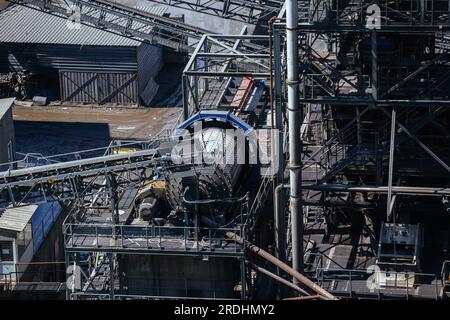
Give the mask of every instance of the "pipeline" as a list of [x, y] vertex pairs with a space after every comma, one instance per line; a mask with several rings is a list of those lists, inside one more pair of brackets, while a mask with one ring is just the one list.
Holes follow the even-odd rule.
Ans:
[[[306, 277], [286, 264], [264, 250], [244, 239], [232, 231], [228, 231], [223, 233], [227, 238], [243, 246], [262, 257], [264, 259], [270, 262], [296, 279], [301, 283], [323, 297], [324, 299], [331, 300], [338, 300], [336, 297], [316, 284]], [[201, 221], [211, 228], [217, 228], [218, 226], [215, 222], [208, 218], [203, 216]]]
[[253, 244], [245, 240], [233, 232], [230, 231], [226, 233], [227, 238], [236, 242], [246, 247], [251, 251], [257, 254], [266, 260], [272, 263], [292, 276], [296, 279], [301, 283], [315, 292], [319, 295], [328, 300], [338, 300], [336, 297], [321, 287], [310, 280], [306, 277], [283, 262], [279, 260], [264, 250]]
[[246, 262], [251, 268], [264, 274], [281, 283], [303, 294], [307, 296], [310, 296], [306, 291], [296, 285], [277, 275], [273, 273], [268, 270], [258, 266], [250, 262], [246, 261]]

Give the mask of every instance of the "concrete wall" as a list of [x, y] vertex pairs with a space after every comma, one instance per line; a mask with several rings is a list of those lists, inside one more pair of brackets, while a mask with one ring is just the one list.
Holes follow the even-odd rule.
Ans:
[[129, 288], [127, 294], [136, 295], [165, 296], [180, 297], [227, 298], [239, 298], [232, 289], [239, 281], [240, 270], [237, 260], [230, 258], [211, 258], [207, 261], [203, 261], [201, 257], [179, 256], [161, 256], [139, 255], [121, 255], [119, 262], [120, 271], [125, 273], [124, 285]]

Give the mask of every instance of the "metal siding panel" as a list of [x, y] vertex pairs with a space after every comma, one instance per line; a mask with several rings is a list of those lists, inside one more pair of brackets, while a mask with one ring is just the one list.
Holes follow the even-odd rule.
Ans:
[[[139, 46], [140, 42], [123, 36], [88, 26], [84, 25], [78, 30], [69, 30], [66, 25], [67, 20], [25, 7], [13, 5], [8, 8], [0, 12], [0, 42], [60, 44], [116, 46]], [[164, 13], [159, 7], [154, 9], [149, 8], [150, 12], [161, 15]]]
[[80, 72], [60, 71], [61, 87], [61, 96], [63, 100], [74, 102], [95, 103], [113, 103], [126, 105], [139, 103], [139, 97], [137, 75], [136, 73], [106, 73]]
[[24, 68], [37, 72], [41, 69], [46, 68], [53, 68], [67, 71], [71, 70], [73, 71], [125, 73], [136, 73], [138, 69], [137, 56], [137, 48], [133, 47], [106, 47], [94, 46], [86, 47], [58, 45], [46, 45], [2, 44], [0, 47], [0, 56], [8, 57], [8, 62], [4, 62], [0, 61], [0, 68], [6, 72], [9, 70], [20, 71]]

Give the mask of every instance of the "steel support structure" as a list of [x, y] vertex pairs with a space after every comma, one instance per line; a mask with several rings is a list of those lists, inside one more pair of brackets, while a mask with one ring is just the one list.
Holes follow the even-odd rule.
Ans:
[[78, 23], [97, 28], [132, 39], [182, 52], [192, 52], [204, 33], [210, 33], [200, 28], [188, 25], [175, 20], [132, 8], [121, 4], [102, 0], [76, 0], [71, 1], [67, 0], [50, 1], [46, 0], [10, 0], [9, 2], [21, 5], [65, 19], [71, 23]]
[[[268, 80], [270, 77], [270, 57], [268, 47], [269, 37], [258, 35], [221, 35], [205, 34], [198, 44], [184, 70], [182, 79], [183, 89], [183, 93], [184, 119], [187, 119], [196, 112], [201, 110], [216, 109], [221, 107], [221, 102], [224, 93], [228, 88], [230, 84], [230, 79], [240, 79], [244, 77], [250, 77], [254, 79], [261, 79]], [[208, 90], [199, 90], [200, 81], [203, 85], [203, 88], [208, 88]]]
[[[383, 1], [367, 1], [361, 0], [350, 2], [320, 0], [309, 3], [306, 14], [299, 17], [298, 28], [282, 20], [274, 23], [274, 29], [288, 34], [293, 29], [298, 31], [300, 84], [296, 101], [307, 110], [322, 109], [320, 124], [304, 121], [305, 131], [318, 131], [331, 122], [330, 133], [323, 142], [312, 141], [313, 148], [302, 154], [303, 163], [302, 170], [303, 207], [307, 213], [310, 207], [315, 207], [326, 216], [345, 211], [350, 217], [353, 213], [376, 212], [381, 219], [391, 221], [393, 214], [408, 215], [408, 207], [411, 215], [416, 211], [408, 203], [413, 199], [432, 211], [442, 208], [441, 200], [448, 194], [450, 159], [448, 154], [449, 131], [441, 129], [447, 126], [450, 108], [448, 87], [450, 48], [449, 43], [450, 19], [448, 15], [448, 2], [433, 1], [433, 6], [421, 6], [422, 11], [416, 9], [417, 1], [401, 1], [396, 5]], [[396, 59], [392, 53], [401, 46], [406, 47], [407, 40], [416, 37], [413, 41], [422, 41], [424, 53], [413, 62], [409, 60], [408, 51], [404, 51]], [[381, 9], [376, 21], [380, 27], [370, 28], [366, 20], [372, 15], [368, 8], [374, 3]], [[275, 199], [275, 214], [282, 210], [283, 204]], [[281, 195], [281, 190], [289, 185], [279, 183], [276, 194]], [[288, 65], [281, 65], [281, 73], [290, 71]], [[292, 113], [292, 104], [287, 103], [286, 113]], [[289, 231], [295, 236], [294, 223]], [[284, 84], [289, 87], [292, 83], [289, 78]], [[292, 258], [294, 262], [295, 251], [293, 247]], [[397, 224], [402, 218], [392, 220]], [[304, 119], [298, 118], [297, 125]]]
[[282, 8], [284, 1], [278, 0], [261, 1], [253, 0], [201, 0], [148, 0], [148, 1], [188, 10], [227, 19], [239, 21], [251, 24], [256, 24], [262, 21], [268, 21], [272, 16], [276, 16]]

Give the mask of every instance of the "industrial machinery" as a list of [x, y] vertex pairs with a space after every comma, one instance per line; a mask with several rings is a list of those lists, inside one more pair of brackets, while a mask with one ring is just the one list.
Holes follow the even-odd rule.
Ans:
[[[279, 18], [265, 22], [269, 35], [216, 35], [164, 18], [157, 18], [102, 1], [77, 1], [86, 11], [81, 12], [83, 23], [101, 26], [128, 36], [192, 54], [182, 77], [184, 117], [169, 133], [154, 140], [110, 149], [104, 154], [71, 161], [51, 161], [43, 166], [27, 167], [3, 173], [0, 186], [15, 204], [27, 200], [28, 191], [35, 188], [62, 201], [72, 201], [73, 212], [64, 223], [66, 263], [82, 267], [87, 275], [81, 287], [66, 291], [69, 299], [98, 298], [116, 299], [134, 297], [151, 299], [160, 297], [241, 298], [267, 298], [317, 294], [322, 298], [419, 298], [440, 299], [448, 288], [448, 258], [450, 234], [448, 209], [449, 183], [449, 37], [448, 2], [402, 0], [394, 3], [379, 1], [320, 1], [288, 1], [290, 12], [277, 1], [268, 1], [268, 11], [260, 1], [251, 1], [248, 11], [240, 1], [227, 2], [244, 10], [249, 21], [254, 21], [253, 8], [266, 18], [279, 9]], [[260, 162], [250, 163], [251, 136], [256, 128], [280, 129], [278, 138], [269, 138], [272, 156], [283, 155], [264, 173]], [[30, 0], [16, 2], [63, 17], [67, 16], [62, 2], [50, 3]], [[213, 14], [243, 20], [243, 13], [221, 10], [199, 1], [190, 10], [206, 9]], [[240, 146], [226, 134], [227, 130], [237, 130], [246, 138]], [[371, 269], [380, 280], [372, 287], [367, 285], [372, 278]], [[367, 26], [373, 11], [378, 27]], [[87, 253], [91, 259], [87, 264], [79, 257]], [[286, 280], [284, 273], [301, 282]], [[186, 6], [189, 1], [178, 1], [177, 6]], [[141, 25], [152, 26], [140, 33]], [[236, 154], [244, 154], [242, 164]], [[287, 294], [281, 285], [289, 287]]]
[[402, 267], [403, 270], [420, 271], [420, 255], [423, 244], [421, 224], [417, 225], [396, 224], [388, 223], [382, 223], [381, 228], [381, 232], [378, 251], [377, 264], [382, 267], [389, 269], [389, 267]]

